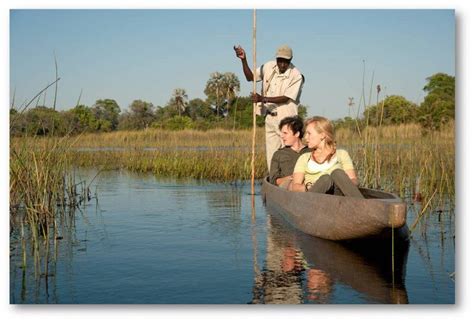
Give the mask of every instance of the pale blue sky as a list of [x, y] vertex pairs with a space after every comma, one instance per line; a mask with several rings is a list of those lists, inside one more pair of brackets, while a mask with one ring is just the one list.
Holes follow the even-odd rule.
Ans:
[[[252, 10], [160, 10], [11, 10], [10, 15], [10, 101], [15, 91], [15, 102], [17, 106], [30, 99], [55, 78], [54, 53], [57, 58], [60, 78], [57, 108], [68, 109], [74, 106], [82, 89], [81, 103], [91, 106], [97, 99], [114, 98], [124, 111], [134, 99], [140, 99], [162, 106], [166, 104], [175, 88], [185, 88], [190, 98], [205, 98], [203, 91], [210, 74], [215, 71], [236, 73], [241, 82], [241, 95], [249, 94], [253, 85], [245, 81], [239, 60], [235, 57], [232, 46], [239, 43], [246, 49], [252, 65]], [[425, 78], [437, 72], [443, 72], [455, 76], [455, 11], [451, 10], [268, 10], [257, 10], [257, 65], [273, 59], [276, 48], [282, 44], [289, 44], [294, 50], [293, 62], [307, 78], [300, 103], [310, 106], [308, 115], [323, 115], [333, 119], [348, 115], [348, 97], [355, 97], [356, 109], [362, 92], [363, 61], [365, 60], [365, 80], [368, 102], [371, 77], [374, 72], [373, 88], [380, 83], [384, 95], [401, 95], [416, 103], [420, 103], [425, 95], [422, 89], [426, 82]], [[51, 107], [54, 94], [50, 89], [46, 96], [46, 105]]]

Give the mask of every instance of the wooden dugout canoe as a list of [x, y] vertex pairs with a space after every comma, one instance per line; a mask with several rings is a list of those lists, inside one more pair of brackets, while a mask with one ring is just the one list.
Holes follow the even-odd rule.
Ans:
[[305, 192], [291, 192], [269, 183], [268, 178], [264, 178], [261, 191], [264, 204], [281, 215], [296, 228], [309, 235], [330, 240], [345, 240], [371, 238], [391, 238], [393, 228], [398, 237], [408, 237], [408, 231], [406, 225], [406, 216], [407, 206], [399, 197], [393, 194], [377, 190], [362, 188], [360, 190], [366, 199], [362, 199], [342, 196]]

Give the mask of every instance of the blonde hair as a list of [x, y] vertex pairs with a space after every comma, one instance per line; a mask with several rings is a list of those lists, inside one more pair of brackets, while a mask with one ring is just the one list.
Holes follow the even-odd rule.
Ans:
[[331, 121], [324, 117], [319, 116], [315, 116], [305, 120], [305, 130], [309, 125], [313, 125], [315, 130], [319, 133], [325, 133], [326, 135], [325, 143], [328, 146], [335, 152], [336, 148], [335, 133], [334, 127]]

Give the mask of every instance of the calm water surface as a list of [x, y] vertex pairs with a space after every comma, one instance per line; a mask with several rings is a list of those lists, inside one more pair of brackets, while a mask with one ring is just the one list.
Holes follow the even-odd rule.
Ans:
[[[40, 275], [35, 277], [34, 261], [29, 250], [27, 270], [21, 268], [21, 246], [14, 232], [11, 238], [10, 275], [10, 303], [184, 303], [188, 304], [205, 303], [243, 304], [248, 303], [425, 303], [448, 304], [455, 302], [455, 266], [454, 218], [445, 212], [432, 216], [422, 223], [408, 246], [399, 248], [392, 268], [391, 245], [349, 245], [317, 239], [296, 231], [277, 215], [269, 212], [262, 203], [260, 196], [256, 196], [253, 214], [249, 184], [236, 185], [167, 180], [114, 171], [100, 174], [91, 185], [92, 192], [98, 196], [75, 214], [74, 227], [60, 231], [61, 239], [51, 246], [47, 275], [44, 260], [36, 271]], [[89, 182], [95, 174], [84, 172], [81, 177]], [[415, 204], [409, 214], [409, 223], [413, 222]]]

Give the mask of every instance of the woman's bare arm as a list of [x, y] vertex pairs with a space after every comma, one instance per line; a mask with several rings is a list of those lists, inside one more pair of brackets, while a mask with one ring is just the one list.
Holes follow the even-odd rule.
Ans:
[[354, 184], [354, 185], [358, 186], [358, 180], [356, 172], [354, 169], [349, 169], [351, 170], [345, 170], [346, 173]]
[[304, 183], [304, 173], [293, 173], [293, 179], [289, 186], [289, 189], [287, 190], [293, 191], [304, 192], [306, 191]]

